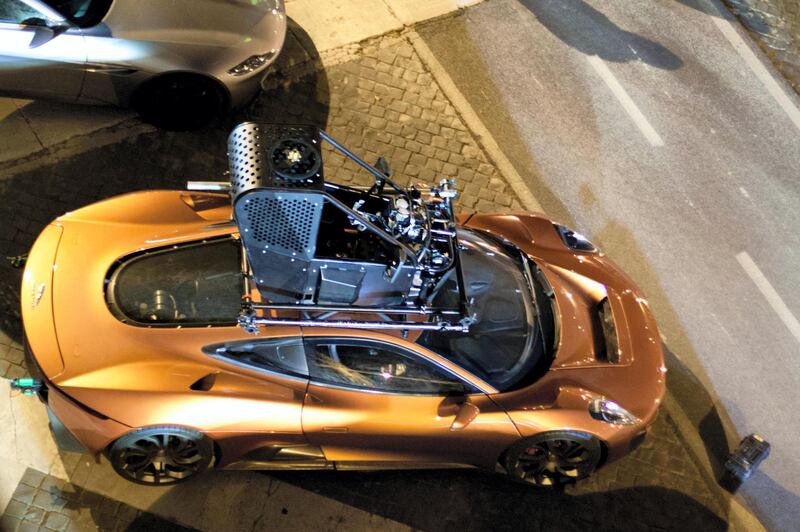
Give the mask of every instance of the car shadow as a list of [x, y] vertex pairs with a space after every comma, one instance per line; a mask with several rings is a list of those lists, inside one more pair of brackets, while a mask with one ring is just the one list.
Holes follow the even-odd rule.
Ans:
[[[475, 470], [431, 470], [429, 471], [349, 472], [305, 471], [263, 473], [262, 480], [248, 481], [247, 489], [227, 490], [226, 504], [230, 508], [241, 508], [255, 523], [259, 514], [296, 516], [311, 509], [292, 505], [310, 501], [298, 493], [289, 501], [275, 494], [280, 492], [283, 484], [288, 484], [347, 505], [336, 512], [341, 523], [347, 524], [349, 518], [347, 506], [418, 529], [432, 531], [511, 530], [583, 530], [592, 529], [615, 530], [687, 530], [722, 531], [728, 528], [726, 521], [691, 497], [675, 489], [646, 486], [577, 494], [539, 489], [511, 482], [501, 475]], [[163, 495], [147, 510], [160, 516], [181, 505], [187, 498], [196, 498], [203, 490], [193, 482], [177, 486]], [[252, 492], [262, 484], [273, 495], [267, 498]], [[262, 523], [262, 529], [281, 528], [280, 522]], [[251, 503], [262, 499], [265, 507], [253, 508]], [[209, 475], [207, 482], [214, 482], [216, 475]], [[283, 508], [268, 508], [279, 503]]]
[[[132, 136], [64, 158], [50, 158], [36, 169], [14, 173], [13, 168], [0, 179], [0, 243], [0, 328], [15, 341], [22, 342], [19, 293], [22, 270], [13, 267], [6, 258], [27, 253], [44, 227], [58, 216], [103, 199], [134, 191], [165, 188], [182, 189], [188, 180], [218, 181], [227, 179], [227, 136], [235, 124], [244, 120], [259, 120], [277, 123], [301, 123], [326, 128], [329, 111], [329, 95], [327, 75], [319, 66], [319, 54], [305, 31], [290, 19], [286, 50], [265, 88], [248, 107], [229, 117], [216, 127], [192, 132], [175, 132], [156, 130]], [[61, 106], [34, 102], [44, 109], [59, 109], [59, 120], [66, 120], [64, 110], [68, 107], [76, 109], [76, 121], [81, 106]], [[101, 142], [104, 132], [87, 133], [85, 143]]]
[[624, 30], [618, 26], [603, 13], [582, 0], [520, 0], [521, 4], [531, 11], [538, 21], [567, 45], [589, 56], [595, 55], [606, 61], [620, 63], [640, 60], [654, 67], [669, 70], [676, 70], [683, 65], [682, 60], [663, 45], [639, 35]]

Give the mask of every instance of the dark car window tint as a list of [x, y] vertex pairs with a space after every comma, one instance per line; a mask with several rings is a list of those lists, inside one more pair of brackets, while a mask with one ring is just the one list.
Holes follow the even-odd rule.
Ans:
[[234, 323], [241, 311], [241, 297], [243, 293], [240, 256], [240, 247], [233, 239], [188, 245], [138, 256], [124, 262], [112, 276], [109, 292], [109, 302], [121, 317], [143, 324], [164, 325]]
[[111, 6], [112, 0], [45, 0], [46, 3], [65, 17], [76, 24], [80, 27], [85, 28], [93, 26], [102, 21]]
[[209, 354], [230, 360], [234, 362], [265, 370], [306, 377], [308, 373], [305, 351], [302, 340], [295, 338], [250, 342], [234, 342], [209, 346], [203, 350]]
[[468, 385], [452, 375], [418, 358], [379, 344], [321, 341], [308, 343], [309, 368], [312, 379], [322, 382], [388, 392], [419, 394], [442, 394], [465, 392]]
[[2, 0], [0, 3], [0, 21], [16, 23], [20, 23], [31, 18], [43, 18], [44, 15], [26, 4], [18, 0]]

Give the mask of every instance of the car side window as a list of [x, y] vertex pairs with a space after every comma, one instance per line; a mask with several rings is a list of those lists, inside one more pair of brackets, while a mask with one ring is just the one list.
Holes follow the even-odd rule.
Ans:
[[44, 18], [43, 14], [19, 0], [3, 0], [0, 4], [0, 22], [7, 22], [19, 24], [26, 20], [33, 18]]
[[310, 377], [315, 381], [369, 390], [396, 393], [443, 395], [459, 393], [471, 393], [477, 391], [464, 381], [429, 362], [395, 347], [383, 344], [340, 340], [315, 340], [306, 342]]
[[202, 350], [209, 355], [230, 361], [234, 363], [278, 373], [303, 377], [308, 377], [308, 370], [304, 348], [302, 340], [298, 338], [281, 339], [260, 341], [231, 342], [207, 346]]

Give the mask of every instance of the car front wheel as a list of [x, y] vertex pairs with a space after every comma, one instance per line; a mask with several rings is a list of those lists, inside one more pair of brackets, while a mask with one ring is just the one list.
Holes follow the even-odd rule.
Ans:
[[176, 73], [161, 76], [146, 82], [134, 94], [132, 105], [144, 121], [166, 130], [194, 130], [210, 125], [220, 118], [227, 108], [227, 97], [224, 90], [216, 81], [199, 75]]
[[509, 449], [505, 457], [505, 468], [511, 479], [543, 487], [553, 487], [570, 483], [589, 476], [599, 464], [602, 456], [602, 446], [599, 440], [588, 434], [571, 431], [557, 431], [537, 435], [520, 441]]
[[209, 467], [214, 455], [213, 444], [210, 439], [195, 431], [181, 427], [163, 426], [140, 429], [125, 435], [111, 445], [108, 455], [112, 465], [116, 472], [128, 480], [145, 485], [167, 485], [185, 481], [203, 472]]

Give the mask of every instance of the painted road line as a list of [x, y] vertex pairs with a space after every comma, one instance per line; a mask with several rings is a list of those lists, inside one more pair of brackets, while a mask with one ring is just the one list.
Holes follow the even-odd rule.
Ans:
[[742, 252], [735, 256], [737, 260], [767, 300], [770, 305], [787, 327], [799, 343], [800, 341], [800, 323], [787, 306], [774, 288], [751, 258], [747, 252]]
[[603, 80], [623, 107], [623, 108], [639, 129], [651, 145], [658, 147], [665, 145], [662, 139], [610, 70], [606, 64], [599, 56], [586, 56], [589, 63]]
[[756, 76], [763, 84], [771, 95], [789, 117], [795, 126], [800, 130], [800, 111], [765, 66], [739, 34], [730, 21], [725, 18], [726, 14], [720, 13], [720, 16], [710, 15], [714, 23]]

